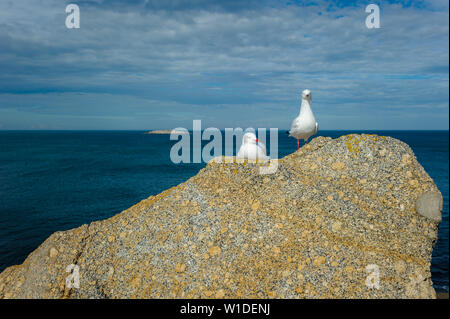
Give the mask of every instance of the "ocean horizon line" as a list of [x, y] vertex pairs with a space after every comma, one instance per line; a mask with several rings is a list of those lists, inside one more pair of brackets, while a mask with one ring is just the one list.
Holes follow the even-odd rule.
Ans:
[[[159, 130], [174, 130], [172, 129], [0, 129], [0, 132], [149, 132]], [[449, 132], [449, 129], [366, 129], [362, 130], [356, 129], [323, 129], [318, 132], [340, 132], [338, 131], [347, 132], [384, 132], [388, 131], [397, 132]], [[279, 131], [289, 131], [289, 128], [278, 128]], [[219, 129], [220, 131], [224, 131], [226, 129]], [[194, 130], [187, 130], [190, 132], [194, 132]], [[244, 130], [248, 128], [242, 128]], [[204, 129], [200, 130], [204, 132]]]

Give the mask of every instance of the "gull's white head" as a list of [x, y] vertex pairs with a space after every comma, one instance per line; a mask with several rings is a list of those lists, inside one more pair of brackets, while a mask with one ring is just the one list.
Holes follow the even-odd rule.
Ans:
[[302, 99], [306, 99], [310, 101], [311, 101], [312, 98], [311, 91], [307, 89], [303, 91], [302, 94]]
[[242, 144], [255, 144], [259, 141], [254, 133], [250, 132], [246, 133], [245, 133], [243, 137]]

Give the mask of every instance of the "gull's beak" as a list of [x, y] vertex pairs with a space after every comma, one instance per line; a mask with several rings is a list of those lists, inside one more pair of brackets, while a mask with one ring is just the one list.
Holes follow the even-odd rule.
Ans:
[[256, 142], [259, 142], [259, 139], [256, 139]]

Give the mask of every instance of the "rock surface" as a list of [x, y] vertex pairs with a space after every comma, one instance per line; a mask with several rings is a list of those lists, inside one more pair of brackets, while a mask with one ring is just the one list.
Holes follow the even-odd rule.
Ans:
[[[222, 164], [211, 162], [195, 176], [184, 183], [144, 200], [114, 217], [67, 231], [54, 233], [31, 254], [22, 265], [9, 267], [0, 274], [0, 297], [7, 298], [397, 298], [435, 298], [430, 272], [430, 262], [439, 224], [434, 205], [432, 219], [416, 212], [417, 200], [427, 193], [427, 200], [432, 200], [439, 191], [406, 144], [393, 138], [365, 134], [343, 136], [337, 139], [318, 137], [296, 152], [280, 160], [275, 174], [259, 174], [260, 164]], [[66, 280], [70, 264], [76, 265], [79, 273], [79, 289]]]

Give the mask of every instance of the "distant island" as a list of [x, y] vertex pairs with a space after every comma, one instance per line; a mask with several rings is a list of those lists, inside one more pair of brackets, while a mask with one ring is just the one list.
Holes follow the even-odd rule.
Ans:
[[153, 131], [149, 131], [144, 134], [171, 134], [172, 132], [178, 134], [185, 134], [189, 135], [189, 132], [185, 131], [171, 130], [155, 130]]

